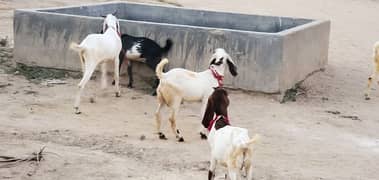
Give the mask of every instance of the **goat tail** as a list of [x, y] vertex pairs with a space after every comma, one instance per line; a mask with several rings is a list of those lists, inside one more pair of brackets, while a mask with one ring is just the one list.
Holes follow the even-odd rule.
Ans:
[[241, 167], [241, 170], [246, 165], [249, 166], [248, 164], [244, 164], [249, 160], [247, 159], [251, 159], [251, 157], [253, 150], [252, 145], [256, 143], [260, 138], [260, 136], [261, 135], [257, 134], [256, 135], [245, 143], [239, 146], [235, 147], [232, 154], [231, 155], [231, 161], [238, 164], [237, 167]]
[[166, 41], [166, 45], [162, 48], [163, 54], [167, 54], [168, 52], [171, 48], [173, 44], [173, 41], [171, 39], [167, 39]]
[[156, 69], [156, 76], [159, 78], [157, 79], [162, 79], [163, 75], [163, 69], [164, 65], [168, 63], [169, 62], [167, 58], [164, 58], [164, 60], [163, 58], [157, 66]]
[[84, 54], [85, 52], [83, 47], [82, 47], [78, 44], [74, 42], [73, 41], [70, 45], [70, 49], [71, 49], [79, 53], [79, 56], [81, 64], [82, 71], [84, 74], [85, 70], [85, 64], [84, 66], [85, 61]]
[[75, 51], [79, 52], [83, 51], [83, 48], [78, 44], [74, 42], [73, 41], [70, 45], [70, 49], [71, 49]]
[[260, 135], [258, 134], [255, 135], [255, 136], [248, 141], [245, 145], [248, 147], [252, 146], [254, 144], [260, 139]]

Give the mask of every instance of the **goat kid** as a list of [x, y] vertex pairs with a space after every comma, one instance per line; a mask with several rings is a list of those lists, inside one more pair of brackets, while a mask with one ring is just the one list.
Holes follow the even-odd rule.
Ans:
[[[120, 62], [119, 66], [119, 70], [121, 71], [121, 67], [124, 61], [127, 63], [127, 71], [129, 79], [129, 83], [126, 87], [133, 88], [132, 61], [137, 61], [145, 63], [153, 70], [155, 70], [158, 63], [161, 61], [162, 57], [167, 55], [173, 44], [172, 40], [168, 39], [166, 41], [166, 46], [162, 47], [152, 40], [148, 38], [144, 37], [137, 37], [126, 34], [122, 34], [121, 38], [122, 44], [122, 50], [119, 55]], [[157, 94], [156, 93], [156, 89], [159, 83], [157, 78], [153, 87], [154, 90], [153, 95]], [[111, 83], [114, 84], [114, 81]]]
[[372, 81], [376, 79], [379, 86], [379, 41], [374, 44], [373, 53], [374, 65], [374, 69], [372, 74], [368, 79], [368, 83], [365, 95], [365, 99], [368, 100], [370, 99], [370, 93]]
[[252, 160], [253, 146], [260, 136], [256, 135], [251, 139], [248, 137], [248, 129], [231, 126], [228, 117], [227, 109], [229, 102], [227, 91], [222, 88], [216, 88], [209, 98], [204, 116], [202, 122], [203, 126], [209, 130], [208, 141], [211, 148], [211, 155], [210, 166], [208, 174], [208, 180], [214, 180], [216, 165], [220, 164], [228, 168], [228, 175], [231, 180], [238, 180], [241, 176], [241, 171], [244, 170], [248, 180], [252, 180]]
[[84, 88], [91, 76], [95, 70], [98, 64], [101, 64], [102, 77], [101, 84], [102, 89], [106, 88], [106, 61], [114, 61], [115, 67], [114, 71], [114, 75], [116, 91], [116, 97], [120, 97], [119, 78], [119, 58], [118, 56], [121, 50], [122, 45], [121, 43], [119, 21], [113, 14], [109, 14], [104, 18], [103, 29], [104, 34], [90, 34], [79, 44], [72, 42], [70, 46], [71, 49], [79, 53], [83, 73], [83, 77], [78, 85], [79, 87], [79, 91], [77, 94], [74, 105], [75, 113], [80, 114], [81, 112], [79, 108], [81, 95]]
[[[195, 72], [180, 68], [175, 68], [163, 74], [163, 66], [168, 63], [168, 59], [164, 59], [157, 65], [156, 74], [160, 82], [157, 91], [158, 106], [155, 114], [156, 118], [156, 129], [160, 139], [167, 139], [165, 135], [162, 133], [160, 128], [161, 124], [161, 111], [162, 107], [167, 106], [169, 107], [171, 111], [169, 119], [172, 131], [175, 135], [178, 141], [184, 141], [179, 129], [176, 126], [176, 117], [178, 113], [180, 105], [182, 101], [201, 101], [202, 103], [201, 111], [200, 115], [203, 116], [207, 101], [209, 96], [214, 91], [213, 87], [222, 86], [223, 82], [224, 72], [227, 64], [229, 67], [230, 72], [233, 76], [237, 76], [237, 67], [229, 55], [224, 49], [218, 48], [210, 59], [210, 65], [208, 69], [202, 72]], [[206, 138], [205, 132], [200, 132], [202, 139]]]

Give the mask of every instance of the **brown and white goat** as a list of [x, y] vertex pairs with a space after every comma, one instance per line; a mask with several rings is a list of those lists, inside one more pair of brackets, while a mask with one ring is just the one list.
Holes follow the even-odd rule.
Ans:
[[370, 93], [372, 81], [375, 80], [379, 83], [379, 41], [374, 44], [373, 53], [374, 64], [374, 68], [373, 72], [371, 76], [369, 76], [368, 81], [367, 87], [365, 95], [365, 99], [368, 100], [370, 99]]
[[112, 14], [108, 14], [104, 19], [103, 28], [104, 34], [89, 34], [80, 44], [80, 45], [75, 42], [71, 43], [70, 48], [78, 52], [82, 65], [83, 77], [79, 84], [79, 91], [77, 94], [74, 105], [75, 113], [80, 114], [81, 113], [79, 109], [81, 95], [84, 88], [87, 83], [90, 79], [98, 64], [101, 64], [102, 77], [101, 86], [102, 89], [106, 88], [106, 61], [114, 61], [114, 75], [116, 91], [116, 97], [120, 97], [119, 78], [119, 54], [121, 50], [122, 46], [120, 36], [120, 31], [119, 22], [117, 18]]
[[[167, 139], [160, 129], [161, 123], [161, 107], [166, 106], [170, 107], [171, 113], [169, 119], [173, 133], [180, 142], [184, 141], [179, 129], [176, 128], [176, 117], [178, 113], [180, 105], [182, 101], [202, 101], [202, 106], [200, 115], [203, 116], [207, 101], [209, 96], [213, 91], [213, 87], [222, 86], [225, 68], [228, 66], [230, 71], [233, 76], [237, 76], [237, 67], [229, 55], [224, 49], [218, 48], [215, 52], [210, 60], [210, 65], [207, 70], [200, 72], [195, 72], [180, 68], [175, 68], [163, 74], [163, 66], [168, 63], [168, 59], [164, 59], [157, 65], [156, 72], [157, 78], [161, 80], [157, 90], [158, 106], [156, 112], [156, 128], [160, 139]], [[206, 138], [205, 133], [200, 132], [201, 136]]]
[[248, 129], [231, 126], [228, 117], [227, 108], [229, 104], [228, 94], [226, 90], [222, 88], [216, 88], [209, 98], [206, 110], [202, 122], [203, 126], [209, 130], [208, 141], [211, 148], [211, 155], [210, 166], [208, 174], [208, 180], [214, 179], [215, 173], [216, 165], [220, 164], [227, 167], [228, 175], [231, 180], [236, 180], [241, 178], [241, 171], [244, 170], [248, 180], [252, 180], [252, 160], [253, 146], [260, 136], [256, 135], [252, 138], [248, 137]]

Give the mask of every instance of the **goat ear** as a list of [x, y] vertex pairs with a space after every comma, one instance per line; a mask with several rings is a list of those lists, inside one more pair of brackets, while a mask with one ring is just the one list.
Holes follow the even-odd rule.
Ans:
[[214, 111], [213, 102], [211, 98], [213, 97], [211, 95], [208, 100], [206, 109], [203, 117], [202, 124], [205, 127], [203, 128], [208, 128], [209, 125], [211, 120], [212, 120], [214, 115]]
[[238, 75], [237, 70], [237, 68], [233, 61], [232, 61], [230, 57], [228, 59], [227, 57], [227, 62], [229, 69], [230, 73], [234, 76], [237, 76]]
[[117, 12], [117, 10], [116, 10], [112, 13], [110, 13], [114, 16], [116, 16]]

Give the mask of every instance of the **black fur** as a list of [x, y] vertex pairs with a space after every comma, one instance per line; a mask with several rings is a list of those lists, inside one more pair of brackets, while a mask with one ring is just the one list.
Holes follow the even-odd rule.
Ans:
[[203, 138], [203, 140], [207, 139], [207, 137], [204, 133], [200, 132], [200, 136], [202, 140]]
[[[130, 61], [140, 59], [145, 59], [145, 63], [155, 72], [156, 67], [164, 56], [167, 56], [167, 54], [170, 50], [173, 44], [172, 40], [168, 39], [166, 41], [166, 45], [163, 47], [159, 46], [157, 43], [150, 39], [145, 37], [137, 37], [126, 34], [122, 34], [121, 37], [122, 45], [122, 49], [119, 55], [120, 62], [119, 66], [119, 70], [121, 71], [121, 67], [124, 61], [126, 61], [128, 66], [127, 71], [129, 78], [128, 88], [133, 88], [132, 62]], [[127, 52], [132, 50], [132, 47], [139, 43], [140, 47], [136, 50], [140, 53], [140, 57], [133, 59], [126, 59]], [[155, 90], [159, 84], [159, 80], [157, 78], [153, 86], [154, 90], [153, 96], [156, 94]], [[111, 83], [114, 84], [114, 81]]]
[[215, 174], [211, 171], [209, 169], [208, 174], [208, 180], [212, 180], [212, 178], [213, 178]]
[[[145, 63], [153, 70], [155, 71], [157, 64], [161, 61], [162, 57], [167, 55], [168, 51], [171, 49], [173, 42], [169, 39], [166, 40], [166, 44], [163, 48], [158, 45], [157, 43], [150, 39], [143, 37], [136, 37], [125, 34], [124, 33], [121, 37], [122, 43], [122, 50], [123, 50], [120, 54], [120, 70], [122, 64], [126, 58], [126, 54], [128, 50], [130, 51], [134, 45], [138, 44], [141, 46], [136, 50], [141, 54], [139, 58], [141, 58], [145, 59]], [[133, 63], [128, 62], [128, 68], [129, 82], [128, 87], [132, 88], [133, 87], [132, 64]], [[160, 82], [156, 82], [153, 87], [155, 89], [159, 83]], [[134, 60], [132, 59], [127, 59], [130, 60]]]
[[223, 58], [224, 57], [220, 58], [220, 60], [216, 62], [216, 58], [212, 59], [211, 63], [209, 64], [212, 65], [217, 65], [218, 66], [222, 64], [223, 62]]
[[237, 67], [228, 59], [226, 60], [229, 68], [230, 73], [234, 76], [237, 76], [238, 75], [237, 71]]

